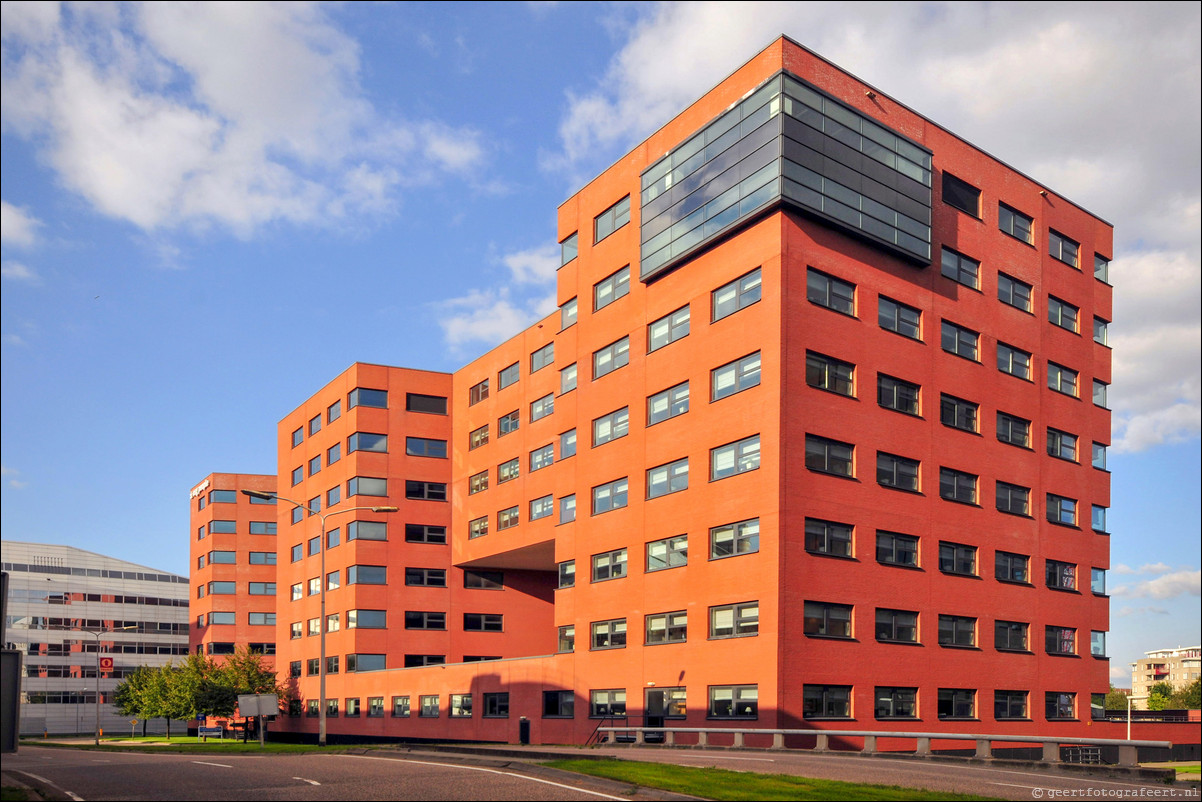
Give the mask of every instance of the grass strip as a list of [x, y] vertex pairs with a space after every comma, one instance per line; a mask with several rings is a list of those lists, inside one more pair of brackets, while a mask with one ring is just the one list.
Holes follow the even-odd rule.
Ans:
[[992, 798], [893, 786], [814, 779], [791, 775], [739, 772], [716, 768], [702, 768], [613, 759], [609, 760], [558, 760], [545, 763], [548, 767], [714, 800], [983, 800]]

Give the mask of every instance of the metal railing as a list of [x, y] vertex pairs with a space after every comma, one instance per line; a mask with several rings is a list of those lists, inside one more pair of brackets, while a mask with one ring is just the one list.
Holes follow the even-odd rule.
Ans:
[[731, 748], [744, 748], [744, 735], [772, 737], [771, 750], [784, 750], [786, 736], [806, 736], [815, 738], [814, 752], [830, 752], [830, 737], [863, 738], [862, 754], [877, 754], [879, 739], [916, 740], [915, 756], [931, 756], [931, 741], [971, 741], [975, 743], [975, 758], [992, 759], [993, 743], [1007, 743], [1041, 744], [1042, 762], [1062, 763], [1060, 745], [1087, 747], [1118, 747], [1118, 765], [1135, 766], [1138, 762], [1138, 748], [1172, 748], [1171, 742], [1161, 741], [1086, 738], [1049, 736], [849, 730], [697, 728], [678, 728], [627, 726], [597, 726], [594, 736], [598, 738], [602, 733], [611, 734], [615, 740], [621, 735], [633, 735], [633, 745], [647, 745], [649, 735], [661, 737], [664, 746], [677, 746], [677, 735], [697, 735], [696, 746], [708, 747], [710, 734], [732, 737]]

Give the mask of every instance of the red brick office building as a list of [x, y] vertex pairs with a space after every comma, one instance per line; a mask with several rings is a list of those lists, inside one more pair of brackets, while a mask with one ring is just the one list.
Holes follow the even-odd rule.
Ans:
[[[451, 375], [357, 363], [280, 422], [278, 494], [328, 515], [324, 528], [289, 504], [278, 503], [277, 655], [300, 694], [285, 730], [316, 731], [318, 634], [326, 627], [329, 731], [332, 735], [515, 740], [523, 716], [535, 742], [581, 742], [608, 716], [692, 726], [1082, 734], [1108, 684], [1108, 412], [1111, 225], [784, 37], [763, 51], [565, 202], [559, 209], [558, 311]], [[332, 512], [395, 505], [396, 513]]]

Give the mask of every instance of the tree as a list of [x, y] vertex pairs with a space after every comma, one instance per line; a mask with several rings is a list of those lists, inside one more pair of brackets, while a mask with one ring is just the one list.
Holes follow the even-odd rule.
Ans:
[[1150, 687], [1146, 706], [1149, 711], [1162, 711], [1170, 706], [1170, 700], [1174, 693], [1173, 686], [1168, 682], [1158, 682]]
[[286, 698], [286, 690], [279, 684], [276, 673], [265, 666], [262, 653], [243, 645], [236, 650], [217, 671], [223, 684], [231, 688], [235, 694], [277, 694], [281, 701]]
[[146, 666], [138, 666], [134, 671], [126, 675], [122, 682], [114, 690], [114, 702], [120, 714], [124, 716], [133, 716], [142, 720], [143, 727], [143, 736], [146, 736], [147, 720], [151, 717], [147, 700], [147, 689], [153, 678], [156, 669]]
[[1110, 711], [1126, 711], [1128, 702], [1128, 694], [1115, 688], [1112, 684], [1108, 693], [1106, 694], [1104, 702], [1104, 709]]
[[1198, 709], [1202, 708], [1202, 679], [1195, 679], [1193, 682], [1181, 689], [1174, 692], [1170, 698], [1170, 707], [1178, 709]]

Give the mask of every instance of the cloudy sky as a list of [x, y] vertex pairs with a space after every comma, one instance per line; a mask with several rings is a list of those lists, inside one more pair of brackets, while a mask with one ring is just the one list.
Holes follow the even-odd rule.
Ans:
[[451, 371], [553, 308], [556, 205], [783, 32], [1115, 225], [1112, 536], [1112, 669], [1119, 684], [1129, 684], [1128, 664], [1146, 650], [1201, 642], [1199, 615], [1200, 359], [1200, 15], [1197, 3], [537, 3], [515, 4], [2, 3], [2, 519], [5, 538], [70, 544], [186, 574], [187, 490], [210, 471], [273, 473], [275, 421], [355, 360]]

